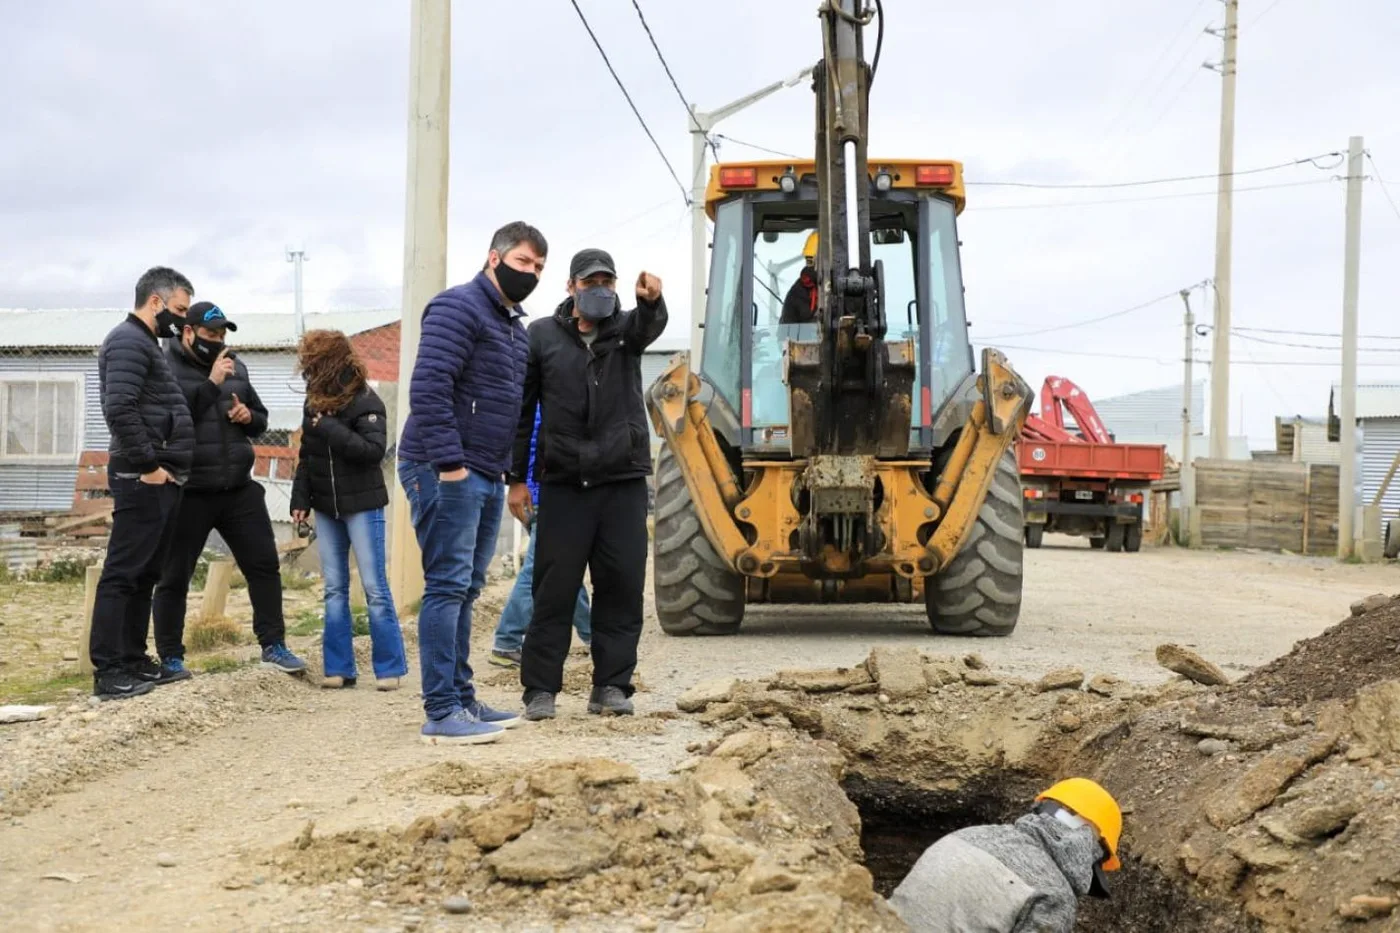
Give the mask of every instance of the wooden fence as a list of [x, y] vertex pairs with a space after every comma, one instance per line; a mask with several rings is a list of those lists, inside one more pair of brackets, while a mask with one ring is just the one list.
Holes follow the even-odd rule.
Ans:
[[1320, 555], [1335, 555], [1337, 546], [1339, 467], [1332, 465], [1312, 465], [1289, 462], [1197, 460], [1195, 464], [1197, 512], [1200, 544], [1210, 547], [1236, 547]]

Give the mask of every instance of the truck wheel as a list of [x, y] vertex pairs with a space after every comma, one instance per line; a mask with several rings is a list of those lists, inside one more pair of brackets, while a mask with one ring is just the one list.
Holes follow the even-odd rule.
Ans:
[[1042, 548], [1044, 532], [1044, 525], [1039, 523], [1028, 523], [1025, 527], [1025, 536], [1026, 546], [1032, 549], [1037, 549]]
[[1386, 542], [1383, 552], [1384, 558], [1393, 559], [1400, 557], [1400, 521], [1394, 520], [1387, 524]]
[[1023, 508], [1021, 483], [1014, 449], [1006, 452], [997, 465], [990, 490], [960, 551], [939, 573], [925, 580], [925, 599], [928, 619], [934, 633], [985, 637], [1011, 635], [1018, 622], [1022, 598], [1023, 556]]
[[653, 584], [657, 616], [663, 631], [672, 636], [706, 635], [732, 635], [740, 629], [745, 607], [745, 583], [741, 575], [725, 565], [706, 537], [681, 470], [668, 446], [664, 442], [658, 455], [655, 503], [655, 527], [653, 539]]
[[1106, 541], [1106, 550], [1113, 553], [1121, 552], [1124, 548], [1126, 537], [1124, 525], [1114, 523], [1109, 526]]
[[1143, 531], [1141, 523], [1135, 523], [1125, 527], [1124, 549], [1130, 553], [1136, 553], [1140, 551], [1142, 542]]
[[1101, 550], [1105, 548], [1106, 540], [1103, 536], [1096, 536], [1095, 537], [1091, 537], [1089, 542], [1091, 549]]

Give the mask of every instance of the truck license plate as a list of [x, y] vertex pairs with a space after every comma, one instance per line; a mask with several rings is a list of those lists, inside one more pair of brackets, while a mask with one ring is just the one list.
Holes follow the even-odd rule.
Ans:
[[1093, 492], [1090, 490], [1077, 490], [1074, 497], [1078, 500], [1092, 500], [1093, 496]]

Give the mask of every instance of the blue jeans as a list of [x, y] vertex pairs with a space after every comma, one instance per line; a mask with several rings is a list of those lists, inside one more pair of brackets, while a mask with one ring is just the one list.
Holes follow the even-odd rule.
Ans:
[[316, 512], [317, 539], [325, 590], [325, 618], [323, 640], [323, 664], [325, 676], [357, 677], [352, 638], [349, 555], [353, 549], [367, 600], [372, 651], [372, 666], [377, 679], [401, 677], [407, 673], [407, 664], [401, 630], [386, 575], [384, 509], [375, 509], [338, 518], [320, 511]]
[[[532, 530], [530, 542], [507, 603], [503, 610], [495, 632], [494, 650], [498, 652], [513, 652], [521, 649], [533, 612], [533, 596], [532, 592], [536, 537]], [[591, 613], [586, 586], [580, 588], [573, 616], [573, 624], [580, 639], [586, 642], [591, 639]]]
[[418, 620], [420, 665], [425, 712], [432, 721], [452, 714], [476, 700], [469, 657], [473, 605], [485, 585], [488, 568], [495, 551], [505, 498], [502, 480], [472, 471], [460, 482], [440, 482], [433, 464], [399, 461], [399, 477], [410, 505], [412, 520], [422, 554], [425, 588]]

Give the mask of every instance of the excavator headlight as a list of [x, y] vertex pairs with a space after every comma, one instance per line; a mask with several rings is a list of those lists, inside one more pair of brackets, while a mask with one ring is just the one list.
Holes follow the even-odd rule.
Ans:
[[797, 188], [797, 177], [793, 169], [789, 168], [779, 179], [779, 186], [782, 192], [786, 194], [793, 194]]
[[874, 181], [876, 190], [882, 193], [887, 192], [892, 188], [893, 180], [891, 174], [887, 171], [882, 170], [875, 175]]

